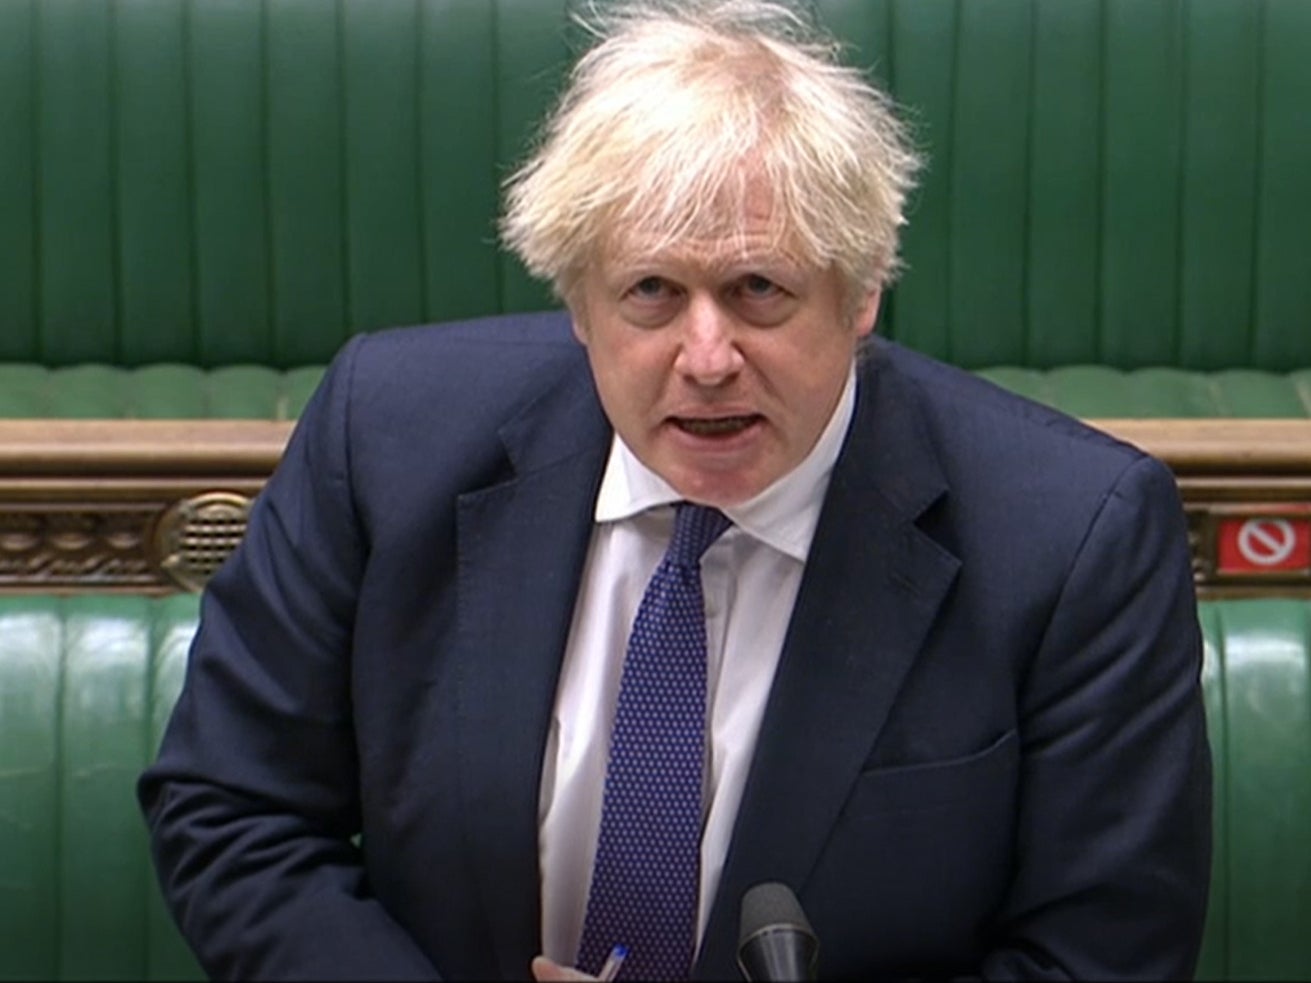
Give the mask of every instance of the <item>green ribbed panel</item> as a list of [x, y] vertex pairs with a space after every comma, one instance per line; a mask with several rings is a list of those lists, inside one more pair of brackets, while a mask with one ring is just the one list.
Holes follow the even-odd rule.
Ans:
[[[0, 598], [0, 868], [0, 979], [191, 979], [200, 975], [159, 900], [133, 795], [134, 778], [153, 755], [179, 689], [199, 603], [193, 594], [158, 599], [132, 597]], [[1304, 818], [1311, 813], [1311, 602], [1264, 599], [1201, 603], [1200, 611], [1207, 648], [1203, 676], [1215, 771], [1216, 839], [1211, 906], [1201, 965], [1201, 978], [1305, 979], [1311, 967], [1311, 840]]]
[[0, 135], [0, 258], [0, 360], [37, 358], [40, 350], [39, 326], [44, 317], [38, 308], [36, 229], [38, 222], [37, 197], [34, 192], [36, 176], [35, 19], [34, 3], [0, 3]]
[[1046, 371], [1015, 367], [999, 367], [979, 370], [978, 374], [1010, 390], [1076, 416], [1087, 417], [1172, 418], [1311, 418], [1311, 369], [1285, 374], [1248, 370], [1231, 370], [1205, 374], [1162, 367], [1125, 371], [1100, 366], [1080, 365]]
[[528, 0], [139, 0], [123, 4], [89, 4], [81, 0], [11, 0], [0, 5], [0, 328], [0, 359], [62, 365], [91, 361], [131, 365], [170, 361], [209, 366], [248, 362], [282, 367], [325, 361], [356, 330], [547, 306], [550, 295], [497, 252], [494, 242], [499, 183], [555, 86], [564, 58], [562, 5]]
[[97, 364], [81, 365], [54, 369], [31, 365], [0, 364], [0, 418], [228, 419], [287, 420], [297, 418], [322, 375], [323, 366], [307, 366], [285, 371], [250, 365], [208, 370], [174, 364], [154, 365], [133, 369]]
[[342, 128], [344, 88], [340, 67], [341, 39], [338, 18], [323, 0], [285, 0], [267, 7], [267, 89], [268, 187], [271, 312], [267, 353], [272, 363], [282, 365], [313, 358], [333, 341], [344, 341], [352, 318], [348, 305], [349, 283], [343, 272], [348, 261], [346, 161]]
[[[498, 208], [497, 188], [487, 169], [499, 156], [500, 136], [487, 122], [497, 117], [498, 90], [487, 81], [486, 66], [497, 60], [496, 5], [485, 0], [426, 0], [420, 7], [416, 38], [423, 53], [419, 67], [419, 180], [423, 226], [424, 286], [427, 311], [440, 309], [455, 317], [474, 317], [500, 306], [489, 303], [489, 288], [498, 291], [505, 263], [495, 246], [494, 218]], [[460, 134], [460, 152], [451, 153], [451, 134]]]
[[1180, 176], [1184, 165], [1182, 149], [1182, 57], [1181, 8], [1178, 0], [1144, 3], [1135, 0], [1108, 0], [1103, 9], [1100, 71], [1087, 82], [1099, 89], [1099, 307], [1096, 343], [1086, 345], [1075, 361], [1099, 362], [1108, 354], [1120, 365], [1173, 364], [1178, 350], [1179, 326]]
[[1311, 814], [1311, 603], [1266, 599], [1202, 603], [1201, 613], [1206, 642], [1209, 723], [1216, 771], [1217, 850], [1214, 855], [1213, 895], [1200, 978], [1305, 980], [1311, 973], [1311, 836], [1306, 817]]
[[1199, 615], [1204, 637], [1204, 654], [1202, 676], [1208, 735], [1212, 756], [1213, 774], [1213, 811], [1212, 874], [1206, 923], [1196, 976], [1200, 980], [1229, 979], [1230, 954], [1229, 933], [1231, 904], [1229, 875], [1230, 861], [1229, 837], [1230, 787], [1226, 749], [1228, 745], [1228, 718], [1225, 710], [1227, 693], [1224, 672], [1223, 648], [1218, 642], [1221, 636], [1220, 610], [1216, 603], [1200, 602]]
[[41, 315], [38, 359], [81, 360], [114, 360], [118, 353], [119, 309], [117, 283], [121, 260], [115, 247], [115, 136], [112, 124], [112, 7], [108, 4], [89, 4], [76, 0], [43, 0], [35, 4], [34, 31], [37, 112], [35, 143], [38, 227], [33, 245], [37, 264], [36, 279]]
[[[0, 360], [62, 365], [80, 362], [298, 365], [324, 362], [353, 331], [549, 306], [548, 292], [494, 248], [498, 185], [520, 156], [578, 38], [565, 25], [566, 0], [148, 0], [110, 4], [68, 0], [7, 0], [0, 13]], [[1070, 364], [1290, 371], [1311, 365], [1311, 133], [1304, 108], [1311, 83], [1311, 3], [1283, 0], [816, 0], [823, 17], [851, 45], [850, 58], [890, 84], [930, 161], [904, 240], [908, 271], [885, 305], [884, 330], [912, 346], [971, 367], [1005, 364], [1042, 368]]]
[[1269, 366], [1311, 365], [1311, 251], [1291, 245], [1304, 240], [1311, 223], [1311, 130], [1308, 126], [1307, 94], [1311, 92], [1311, 58], [1306, 57], [1311, 30], [1311, 5], [1304, 0], [1267, 0], [1262, 9], [1260, 61], [1259, 152], [1260, 167], [1258, 171], [1253, 325], [1255, 364]]
[[193, 324], [194, 271], [191, 250], [195, 229], [192, 209], [187, 127], [187, 5], [173, 0], [134, 0], [112, 5], [111, 57], [115, 121], [113, 137], [115, 187], [110, 206], [116, 210], [116, 258], [120, 337], [114, 359], [134, 363], [189, 359], [196, 351], [193, 330], [176, 328]]
[[1209, 368], [1247, 365], [1253, 349], [1255, 247], [1260, 133], [1261, 4], [1246, 0], [1187, 0], [1183, 20], [1183, 148], [1180, 196], [1179, 364]]
[[[927, 0], [909, 5], [899, 0], [893, 4], [890, 19], [891, 49], [886, 79], [905, 109], [918, 146], [932, 157], [931, 165], [909, 206], [910, 224], [903, 230], [903, 253], [908, 270], [883, 303], [888, 307], [882, 331], [914, 347], [950, 359], [952, 352], [951, 234], [955, 220], [948, 178], [959, 152], [953, 140], [955, 74], [953, 57], [958, 41], [958, 0]], [[853, 52], [851, 60], [860, 61], [861, 52]], [[998, 360], [1024, 363], [1019, 358]], [[855, 4], [844, 4], [851, 11]]]
[[[134, 370], [95, 363], [55, 369], [32, 365], [0, 364], [0, 418], [227, 419], [296, 419], [322, 376], [323, 366], [311, 365], [285, 371], [248, 365], [209, 370], [175, 364], [149, 365]], [[1123, 371], [1100, 366], [1080, 365], [1046, 371], [1014, 367], [981, 369], [977, 374], [1015, 392], [1081, 417], [1182, 418], [1311, 418], [1311, 370], [1282, 374], [1243, 369], [1204, 374], [1166, 368]]]
[[0, 847], [0, 979], [195, 979], [199, 971], [164, 910], [148, 859], [145, 829], [133, 794], [136, 777], [155, 753], [167, 709], [175, 701], [198, 606], [194, 594], [155, 600], [136, 597], [0, 598], [0, 723], [5, 733], [0, 745], [0, 820], [4, 827]]
[[1033, 54], [1030, 6], [1013, 0], [971, 0], [957, 5], [958, 23], [954, 38], [954, 85], [951, 124], [952, 153], [949, 169], [934, 170], [934, 180], [945, 184], [951, 203], [952, 218], [947, 255], [948, 322], [950, 334], [950, 359], [966, 365], [986, 365], [1012, 359], [1027, 365], [1024, 308], [1024, 268], [1028, 172], [1026, 114], [1013, 112], [1016, 105], [1028, 105]]
[[5, 872], [0, 879], [0, 978], [16, 980], [52, 978], [59, 964], [60, 894], [57, 883], [61, 840], [57, 824], [60, 806], [59, 766], [62, 664], [59, 656], [62, 633], [57, 601], [45, 599], [0, 599], [0, 722], [5, 730], [0, 745], [0, 868]]
[[[973, 368], [1002, 362], [1035, 368], [1089, 362], [1127, 368], [1162, 365], [1208, 370], [1238, 367], [1289, 370], [1311, 365], [1311, 258], [1296, 232], [1311, 220], [1311, 132], [1305, 125], [1305, 93], [1311, 90], [1311, 61], [1304, 57], [1311, 34], [1311, 5], [1298, 0], [893, 0], [888, 11], [892, 88], [915, 122], [931, 166], [912, 209], [904, 247], [910, 269], [892, 297], [887, 332], [915, 347]], [[881, 3], [870, 7], [870, 21], [886, 15]]]
[[[522, 158], [544, 109], [553, 103], [569, 59], [563, 13], [567, 0], [494, 0], [495, 38], [489, 82], [496, 95], [494, 119], [497, 156], [490, 173], [498, 184]], [[505, 256], [500, 263], [497, 299], [503, 310], [530, 310], [550, 305], [549, 289], [529, 278], [518, 263]], [[461, 18], [469, 18], [470, 1], [449, 5], [459, 10]], [[441, 9], [447, 5], [440, 4], [430, 14], [444, 19], [447, 12]], [[464, 24], [451, 21], [450, 29], [461, 30]]]
[[423, 260], [418, 152], [418, 5], [413, 3], [377, 2], [344, 4], [341, 13], [344, 100], [343, 119], [345, 137], [346, 215], [349, 242], [348, 279], [351, 289], [348, 316], [353, 323], [372, 325], [413, 323], [423, 319]]

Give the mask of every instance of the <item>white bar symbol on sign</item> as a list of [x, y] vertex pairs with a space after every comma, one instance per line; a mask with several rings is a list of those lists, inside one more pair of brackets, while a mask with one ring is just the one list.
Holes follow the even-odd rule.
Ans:
[[1251, 519], [1244, 523], [1238, 534], [1237, 545], [1243, 557], [1254, 565], [1267, 567], [1279, 565], [1290, 557], [1296, 545], [1296, 533], [1291, 523], [1282, 519]]

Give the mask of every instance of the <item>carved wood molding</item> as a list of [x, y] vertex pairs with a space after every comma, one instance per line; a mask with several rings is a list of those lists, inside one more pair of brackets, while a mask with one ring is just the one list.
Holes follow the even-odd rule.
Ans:
[[[267, 421], [0, 420], [0, 593], [32, 593], [103, 591], [157, 594], [198, 589], [239, 538], [250, 503], [282, 455], [292, 423]], [[1175, 472], [1187, 513], [1199, 592], [1202, 596], [1293, 595], [1311, 597], [1311, 420], [1100, 420], [1091, 422], [1163, 459]]]
[[1256, 596], [1311, 596], [1311, 420], [1119, 420], [1089, 421], [1163, 459], [1174, 472], [1186, 510], [1198, 593], [1205, 598]]
[[0, 420], [0, 593], [50, 593], [98, 591], [158, 594], [198, 589], [240, 538], [249, 506], [280, 458], [291, 429], [291, 423], [266, 421]]

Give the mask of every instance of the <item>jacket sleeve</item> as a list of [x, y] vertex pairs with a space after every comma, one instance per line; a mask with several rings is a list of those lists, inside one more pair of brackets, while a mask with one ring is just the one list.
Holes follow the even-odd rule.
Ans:
[[194, 640], [183, 687], [155, 762], [141, 777], [137, 792], [149, 824], [152, 852], [167, 903], [204, 969], [214, 978], [413, 979], [437, 977], [437, 969], [370, 892], [355, 837], [359, 830], [358, 771], [351, 714], [350, 657], [355, 597], [369, 547], [352, 502], [349, 474], [350, 374], [359, 339], [340, 354], [304, 412], [278, 469], [254, 505], [244, 542], [212, 580], [202, 601], [201, 626]]
[[1195, 969], [1206, 914], [1211, 848], [1211, 774], [1200, 681], [1202, 649], [1186, 532], [1173, 478], [1161, 463], [1144, 457], [1128, 468], [1111, 490], [1077, 553], [1040, 647], [1020, 685], [1022, 758], [1016, 842], [1018, 866], [996, 929], [1002, 945], [983, 961], [982, 976], [997, 979], [1189, 978]]

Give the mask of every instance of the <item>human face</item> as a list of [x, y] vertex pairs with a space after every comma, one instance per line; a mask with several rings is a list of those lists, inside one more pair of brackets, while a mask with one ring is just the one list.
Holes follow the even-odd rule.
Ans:
[[778, 245], [765, 220], [748, 222], [745, 234], [689, 240], [657, 253], [644, 250], [639, 241], [620, 242], [584, 273], [571, 296], [575, 333], [585, 346], [603, 407], [615, 429], [636, 456], [688, 500], [715, 506], [741, 504], [796, 467], [811, 451], [837, 405], [860, 338], [871, 332], [879, 298], [877, 290], [863, 297], [853, 317], [835, 269], [813, 270]]

